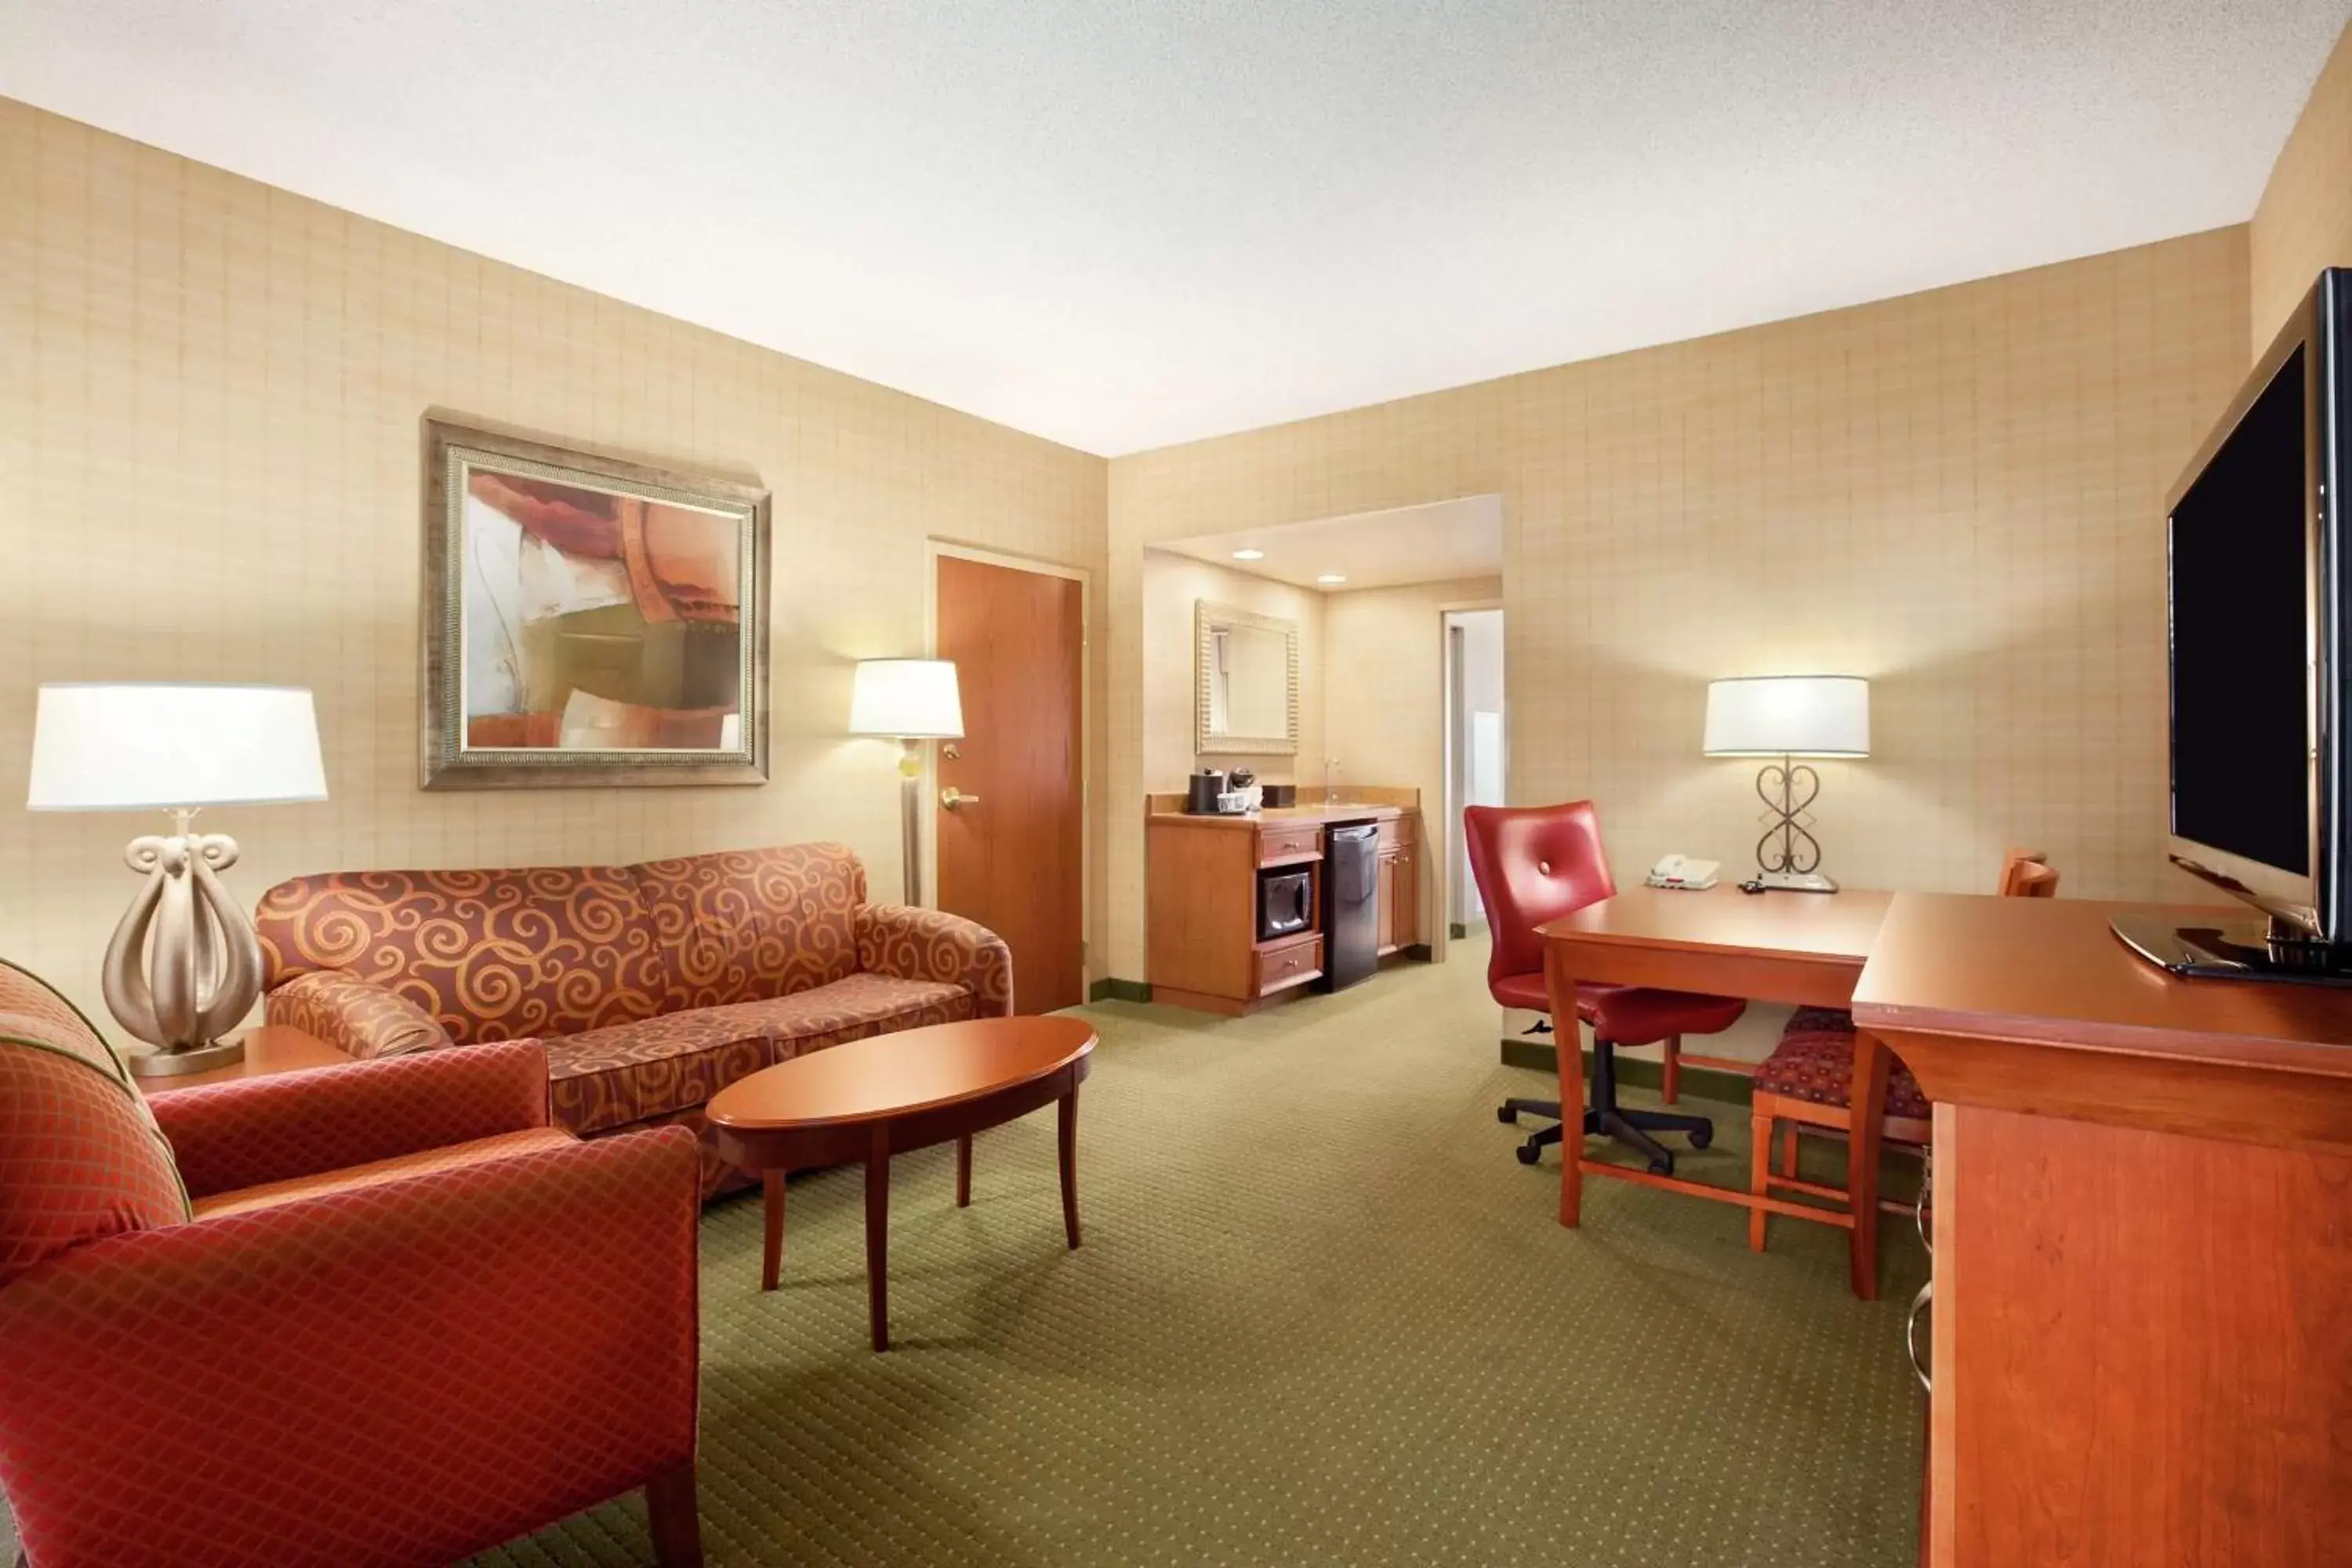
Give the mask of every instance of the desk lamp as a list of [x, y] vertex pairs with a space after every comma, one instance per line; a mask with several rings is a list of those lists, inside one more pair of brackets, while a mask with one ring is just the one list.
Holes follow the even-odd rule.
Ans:
[[1818, 870], [1822, 848], [1809, 828], [1813, 820], [1806, 810], [1819, 795], [1818, 773], [1795, 758], [1864, 758], [1869, 754], [1868, 681], [1852, 676], [1777, 676], [1720, 679], [1709, 683], [1703, 744], [1706, 755], [1779, 758], [1759, 769], [1755, 787], [1767, 806], [1766, 831], [1756, 845], [1760, 883], [1767, 889], [1834, 893], [1837, 884]]

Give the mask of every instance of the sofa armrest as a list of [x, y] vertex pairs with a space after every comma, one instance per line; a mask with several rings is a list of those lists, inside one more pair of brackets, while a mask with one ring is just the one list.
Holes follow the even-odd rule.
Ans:
[[698, 1154], [691, 1132], [669, 1127], [293, 1201], [263, 1210], [109, 1238], [52, 1259], [0, 1292], [0, 1466], [29, 1559], [61, 1565], [263, 1562], [284, 1567], [452, 1561], [621, 1492], [692, 1459], [696, 1433]]
[[549, 1124], [548, 1072], [544, 1050], [536, 1040], [490, 1043], [195, 1087], [155, 1097], [151, 1104], [192, 1197], [201, 1197]]
[[898, 905], [865, 905], [858, 908], [856, 927], [859, 964], [863, 971], [904, 979], [961, 984], [975, 996], [975, 1016], [1007, 1016], [1013, 1010], [1012, 961], [1008, 946], [999, 936], [976, 922], [944, 911]]
[[303, 973], [267, 993], [264, 1014], [268, 1023], [291, 1026], [326, 1041], [359, 1060], [449, 1047], [452, 1037], [427, 1012], [396, 992], [343, 971], [325, 970]]

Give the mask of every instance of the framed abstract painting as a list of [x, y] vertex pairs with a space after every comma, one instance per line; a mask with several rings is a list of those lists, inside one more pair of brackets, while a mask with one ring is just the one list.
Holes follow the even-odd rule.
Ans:
[[674, 471], [429, 417], [425, 423], [422, 779], [425, 789], [757, 784], [768, 779], [767, 673], [771, 503], [766, 491], [719, 475]]

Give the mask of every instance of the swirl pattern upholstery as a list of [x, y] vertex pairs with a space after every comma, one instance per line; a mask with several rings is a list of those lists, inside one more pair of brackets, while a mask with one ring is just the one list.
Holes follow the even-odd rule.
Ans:
[[413, 1000], [392, 989], [335, 969], [300, 973], [269, 994], [265, 1007], [268, 1022], [293, 1026], [330, 1043], [356, 1059], [371, 1059], [438, 1048], [454, 1043], [446, 1029]]
[[1009, 1016], [1013, 1010], [1013, 973], [1009, 948], [981, 926], [942, 911], [906, 906], [866, 906], [859, 909], [856, 928], [858, 966], [867, 973], [908, 980], [931, 980], [959, 985], [972, 994], [977, 1016]]
[[[877, 1033], [1012, 1012], [1010, 950], [982, 926], [940, 911], [868, 905], [863, 865], [843, 845], [810, 844], [652, 861], [623, 868], [554, 868], [516, 871], [339, 873], [295, 879], [265, 894], [256, 919], [265, 957], [268, 1015], [363, 1055], [386, 1055], [528, 1036], [545, 1045], [554, 1121], [584, 1137], [675, 1124], [705, 1134], [701, 1106], [731, 1081], [791, 1057]], [[719, 1163], [705, 1139], [705, 1195], [747, 1180]]]
[[69, 1008], [19, 997], [30, 978], [0, 966], [0, 1009], [26, 1001], [0, 1027], [0, 1077], [22, 1061], [96, 1091], [63, 1131], [103, 1154], [108, 1142], [146, 1143], [141, 1162], [60, 1158], [60, 1130], [26, 1118], [49, 1106], [48, 1078], [0, 1082], [0, 1208], [20, 1190], [78, 1184], [110, 1190], [112, 1213], [26, 1267], [0, 1267], [0, 1477], [28, 1559], [45, 1568], [131, 1568], [190, 1563], [264, 1563], [295, 1568], [450, 1561], [641, 1485], [667, 1520], [672, 1562], [690, 1561], [697, 1403], [696, 1154], [692, 1137], [675, 1130], [583, 1144], [548, 1125], [541, 1051], [530, 1043], [466, 1047], [179, 1090], [156, 1103], [200, 1194], [192, 1218], [164, 1141], [129, 1105], [136, 1089], [91, 1063], [111, 1053]]

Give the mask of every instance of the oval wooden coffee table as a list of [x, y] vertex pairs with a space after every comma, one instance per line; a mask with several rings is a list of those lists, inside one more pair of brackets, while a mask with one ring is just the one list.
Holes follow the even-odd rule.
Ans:
[[1067, 1245], [1080, 1246], [1075, 1181], [1076, 1103], [1097, 1037], [1090, 1025], [1068, 1016], [1025, 1016], [971, 1020], [887, 1034], [824, 1048], [753, 1073], [722, 1089], [709, 1104], [708, 1115], [720, 1157], [763, 1180], [765, 1219], [761, 1289], [777, 1288], [782, 1258], [786, 1173], [864, 1160], [869, 1308], [873, 1349], [888, 1349], [887, 1292], [888, 1183], [891, 1154], [957, 1141], [957, 1204], [970, 1203], [971, 1135], [1058, 1101], [1059, 1175]]

